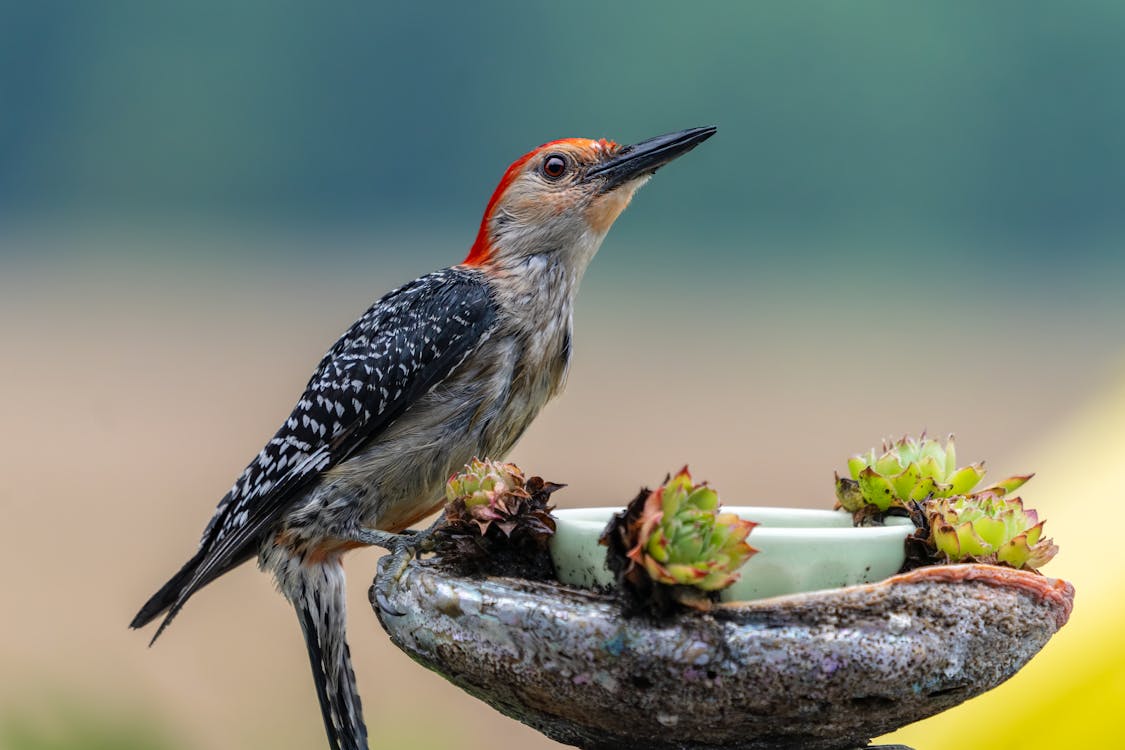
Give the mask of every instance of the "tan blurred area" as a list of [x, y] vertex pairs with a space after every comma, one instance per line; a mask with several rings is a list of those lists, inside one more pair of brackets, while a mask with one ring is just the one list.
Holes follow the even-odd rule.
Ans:
[[[366, 305], [390, 288], [430, 269], [403, 261], [396, 269], [290, 268], [284, 259], [192, 265], [90, 258], [60, 264], [5, 267], [0, 284], [2, 321], [2, 513], [0, 701], [3, 711], [50, 717], [55, 702], [69, 700], [154, 721], [185, 748], [314, 748], [323, 745], [321, 722], [296, 618], [266, 577], [249, 564], [197, 594], [154, 648], [146, 648], [152, 631], [132, 632], [125, 626], [142, 602], [190, 556], [216, 501], [287, 414], [319, 356]], [[823, 507], [831, 504], [832, 469], [889, 433], [956, 430], [963, 459], [987, 457], [993, 474], [1040, 470], [1023, 496], [1044, 515], [1062, 550], [1047, 573], [1090, 575], [1076, 504], [1104, 507], [1110, 495], [1075, 497], [1067, 493], [1067, 468], [1042, 458], [1125, 383], [1120, 340], [1114, 348], [1063, 306], [1021, 309], [983, 303], [948, 312], [937, 326], [873, 304], [849, 288], [741, 283], [740, 279], [676, 281], [673, 261], [656, 260], [641, 279], [595, 262], [579, 301], [574, 359], [567, 392], [540, 417], [511, 457], [526, 470], [569, 485], [555, 497], [561, 506], [618, 504], [686, 462], [731, 502]], [[378, 552], [361, 550], [348, 558], [351, 645], [374, 748], [544, 748], [558, 746], [476, 701], [410, 661], [387, 641], [366, 600]], [[1121, 566], [1095, 584], [1078, 580], [1077, 618], [1097, 619], [1101, 602], [1121, 594]], [[640, 252], [611, 238], [604, 252]], [[1062, 647], [1073, 632], [1065, 629], [1046, 651]]]

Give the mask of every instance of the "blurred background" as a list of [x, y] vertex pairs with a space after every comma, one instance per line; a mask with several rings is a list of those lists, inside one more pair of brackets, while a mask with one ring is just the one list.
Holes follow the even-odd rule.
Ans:
[[[651, 181], [612, 232], [581, 290], [569, 390], [535, 424], [512, 457], [530, 471], [567, 484], [559, 505], [619, 504], [687, 461], [731, 502], [823, 507], [832, 504], [832, 470], [888, 434], [956, 431], [963, 460], [988, 459], [993, 475], [1038, 471], [1023, 495], [1062, 548], [1045, 572], [1075, 582], [1075, 616], [1029, 667], [992, 693], [893, 736], [920, 749], [1106, 747], [1123, 742], [1118, 714], [1125, 703], [1125, 577], [1114, 535], [1125, 499], [1125, 100], [1122, 96], [1125, 5], [1117, 2], [735, 3], [521, 3], [81, 2], [0, 0], [0, 455], [5, 479], [0, 485], [0, 748], [7, 750], [317, 748], [323, 732], [296, 620], [269, 580], [247, 565], [196, 597], [155, 649], [125, 625], [145, 598], [190, 555], [216, 501], [285, 416], [323, 350], [373, 300], [406, 280], [464, 257], [489, 194], [509, 161], [547, 139], [579, 135], [629, 142], [687, 126], [717, 124], [719, 135]], [[365, 599], [377, 552], [349, 556], [352, 647], [374, 748], [557, 748], [415, 665], [388, 643]]]

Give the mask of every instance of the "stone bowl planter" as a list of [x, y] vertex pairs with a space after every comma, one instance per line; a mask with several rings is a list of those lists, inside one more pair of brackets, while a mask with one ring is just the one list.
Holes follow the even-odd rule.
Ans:
[[563, 585], [506, 578], [463, 577], [449, 573], [437, 560], [413, 561], [404, 570], [388, 556], [382, 559], [370, 595], [377, 614], [392, 641], [414, 659], [505, 714], [562, 743], [592, 750], [842, 749], [861, 747], [873, 738], [951, 707], [1003, 683], [1025, 664], [1069, 618], [1074, 591], [1069, 583], [1011, 569], [980, 565], [927, 567], [876, 583], [721, 605], [710, 613], [685, 613], [668, 620], [624, 619], [614, 597]]
[[[758, 523], [748, 540], [758, 551], [742, 569], [740, 580], [721, 593], [724, 601], [742, 601], [786, 594], [834, 588], [883, 580], [902, 568], [905, 554], [904, 541], [915, 529], [907, 518], [888, 517], [886, 526], [854, 528], [851, 514], [844, 511], [727, 505], [722, 509]], [[605, 562], [606, 548], [597, 542], [609, 519], [622, 508], [606, 507], [554, 510], [557, 527], [549, 549], [560, 582], [586, 588], [611, 585], [615, 581]]]

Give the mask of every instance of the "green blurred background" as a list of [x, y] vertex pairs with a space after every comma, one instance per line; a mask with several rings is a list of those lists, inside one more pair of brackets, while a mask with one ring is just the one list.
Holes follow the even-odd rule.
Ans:
[[[586, 279], [576, 315], [576, 348], [568, 392], [539, 419], [512, 457], [531, 471], [568, 484], [560, 505], [617, 504], [687, 461], [731, 502], [830, 505], [832, 469], [889, 433], [957, 431], [964, 459], [988, 458], [994, 474], [1039, 471], [1024, 493], [1062, 548], [1045, 572], [1076, 582], [1075, 617], [1027, 669], [989, 695], [895, 735], [919, 749], [1109, 747], [1124, 742], [1116, 714], [1125, 703], [1125, 579], [1112, 533], [1125, 496], [1125, 129], [1125, 4], [1117, 2], [524, 3], [72, 2], [0, 2], [0, 383], [4, 482], [0, 483], [0, 748], [319, 748], [323, 735], [296, 621], [268, 580], [247, 566], [197, 597], [155, 649], [124, 627], [142, 600], [190, 554], [215, 502], [287, 412], [319, 355], [370, 301], [407, 279], [464, 257], [488, 196], [508, 162], [546, 139], [578, 135], [628, 142], [686, 126], [718, 124], [719, 135], [653, 180], [618, 223]], [[555, 748], [422, 670], [388, 644], [365, 601], [376, 552], [351, 555], [351, 638], [374, 748]]]

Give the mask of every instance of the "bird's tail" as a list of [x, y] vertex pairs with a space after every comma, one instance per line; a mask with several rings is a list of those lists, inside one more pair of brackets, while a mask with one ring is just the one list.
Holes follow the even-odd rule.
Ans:
[[305, 639], [329, 743], [331, 750], [368, 750], [367, 733], [345, 634], [346, 613], [344, 572], [338, 558], [330, 558], [324, 562], [311, 565], [294, 561], [277, 572], [279, 584], [296, 609]]
[[203, 547], [158, 591], [145, 603], [130, 624], [130, 628], [137, 629], [143, 627], [161, 615], [166, 615], [150, 642], [151, 646], [162, 633], [190, 597], [201, 588], [220, 576], [249, 560], [255, 553], [255, 548], [247, 544], [247, 549], [240, 551], [226, 562], [221, 565], [215, 566], [204, 575], [200, 576], [200, 568], [208, 562], [209, 548]]
[[179, 597], [184, 588], [188, 585], [206, 554], [205, 550], [201, 549], [158, 591], [146, 602], [131, 622], [130, 627], [135, 629], [143, 627], [172, 607]]

